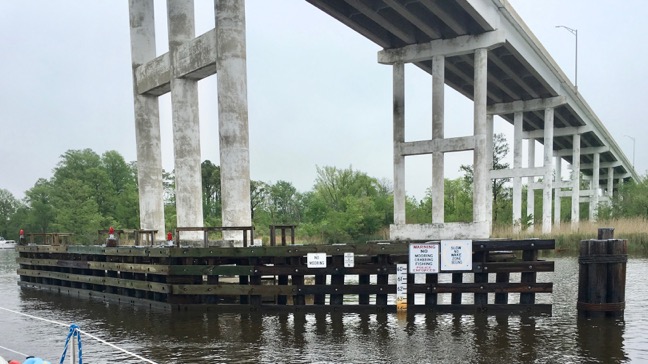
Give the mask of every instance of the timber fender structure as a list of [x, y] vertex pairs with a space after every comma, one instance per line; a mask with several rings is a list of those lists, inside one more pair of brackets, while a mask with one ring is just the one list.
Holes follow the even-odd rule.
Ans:
[[[71, 245], [39, 245], [17, 246], [20, 284], [23, 289], [39, 289], [72, 296], [173, 310], [201, 309], [225, 311], [346, 312], [395, 312], [397, 264], [408, 264], [410, 244], [422, 242], [382, 241], [348, 245], [289, 245], [285, 246], [189, 248], [177, 247], [114, 247]], [[555, 249], [554, 240], [472, 240], [472, 269], [423, 275], [406, 274], [407, 311], [471, 314], [478, 312], [489, 313], [551, 314], [551, 299], [536, 301], [536, 294], [551, 295], [554, 283], [538, 281], [537, 272], [554, 272], [554, 261], [539, 260], [539, 251]], [[326, 259], [320, 267], [309, 267], [308, 258], [313, 252]]]

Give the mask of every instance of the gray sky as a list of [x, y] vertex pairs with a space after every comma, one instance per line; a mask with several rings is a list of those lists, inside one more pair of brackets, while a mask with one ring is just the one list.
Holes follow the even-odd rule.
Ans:
[[[311, 189], [316, 175], [316, 166], [352, 167], [381, 179], [392, 179], [391, 67], [376, 63], [378, 46], [304, 1], [274, 0], [250, 0], [246, 1], [251, 178], [271, 183], [281, 180], [292, 182], [301, 192]], [[0, 90], [0, 185], [20, 199], [39, 177], [50, 178], [61, 154], [70, 149], [90, 148], [99, 153], [115, 149], [129, 161], [136, 160], [130, 59], [130, 47], [127, 2], [110, 0], [92, 1], [4, 1], [0, 1], [0, 63], [3, 73]], [[641, 142], [648, 134], [648, 124], [643, 120], [647, 74], [645, 63], [648, 33], [640, 26], [648, 13], [648, 2], [640, 0], [513, 0], [509, 1], [567, 75], [574, 77], [574, 36], [555, 25], [565, 25], [579, 30], [578, 89], [631, 161], [633, 157], [633, 141], [624, 134], [636, 138], [636, 170], [643, 175], [648, 168], [648, 162], [640, 157], [648, 152], [648, 147]], [[431, 138], [431, 77], [414, 67], [406, 67], [406, 140], [418, 140]], [[216, 94], [216, 80], [214, 76], [199, 82], [202, 159], [219, 164]], [[472, 135], [472, 103], [452, 90], [446, 93], [446, 137]], [[431, 156], [407, 157], [406, 162], [407, 194], [421, 198], [431, 182]], [[164, 169], [174, 169], [169, 95], [160, 98]], [[196, 0], [198, 35], [213, 27], [213, 0]], [[167, 51], [165, 1], [156, 1], [158, 55]], [[457, 178], [459, 165], [472, 163], [472, 152], [446, 154], [446, 177]], [[497, 118], [494, 131], [506, 133], [511, 142], [512, 126]]]

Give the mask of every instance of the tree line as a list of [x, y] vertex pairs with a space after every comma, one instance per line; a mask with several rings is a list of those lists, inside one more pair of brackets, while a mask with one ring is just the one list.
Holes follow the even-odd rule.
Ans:
[[[18, 200], [8, 190], [0, 188], [0, 235], [15, 240], [20, 229], [30, 232], [69, 232], [74, 234], [74, 242], [89, 243], [97, 240], [97, 231], [112, 226], [119, 229], [139, 228], [139, 210], [136, 162], [127, 163], [117, 151], [109, 151], [99, 155], [90, 149], [67, 151], [62, 155], [50, 179], [41, 178], [26, 192], [23, 200]], [[312, 190], [299, 192], [290, 182], [281, 180], [276, 182], [251, 181], [251, 207], [256, 236], [269, 236], [269, 225], [298, 224], [297, 235], [302, 241], [331, 243], [354, 242], [388, 238], [388, 229], [393, 220], [393, 189], [390, 181], [377, 179], [351, 167], [343, 168], [325, 166], [316, 168], [317, 173]], [[622, 185], [610, 204], [602, 204], [599, 208], [599, 218], [610, 218], [644, 216], [648, 218], [648, 178]], [[445, 222], [472, 222], [472, 166], [460, 166], [465, 176], [445, 181]], [[209, 226], [221, 226], [221, 211], [220, 167], [207, 159], [201, 164], [204, 225]], [[512, 189], [505, 179], [493, 182], [493, 223], [510, 225], [512, 218]], [[407, 223], [431, 223], [432, 200], [429, 188], [421, 200], [409, 195], [406, 200]], [[174, 175], [172, 171], [163, 173], [166, 230], [173, 230], [176, 226]], [[494, 169], [510, 168], [503, 160], [508, 150], [502, 135], [495, 136]], [[539, 190], [535, 195], [535, 212], [522, 218], [521, 225], [526, 225], [541, 217], [542, 195]], [[567, 221], [571, 218], [571, 199], [562, 198], [561, 219]], [[581, 220], [587, 219], [588, 211], [585, 207], [581, 212]], [[523, 190], [523, 211], [526, 211], [526, 192]]]

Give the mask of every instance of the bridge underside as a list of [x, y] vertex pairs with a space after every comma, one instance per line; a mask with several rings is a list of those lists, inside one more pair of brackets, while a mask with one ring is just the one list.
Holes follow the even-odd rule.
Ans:
[[[514, 225], [518, 231], [522, 216], [522, 179], [526, 179], [529, 192], [526, 215], [533, 215], [533, 190], [543, 189], [543, 232], [550, 232], [552, 227], [552, 199], [554, 199], [553, 223], [560, 224], [560, 198], [570, 197], [572, 201], [572, 228], [578, 228], [579, 204], [583, 202], [590, 202], [590, 218], [594, 219], [598, 203], [609, 199], [620, 183], [638, 177], [625, 156], [603, 125], [575, 88], [506, 0], [409, 1], [389, 0], [372, 1], [352, 0], [338, 1], [306, 0], [385, 49], [378, 54], [378, 62], [394, 66], [394, 153], [395, 219], [391, 238], [451, 238], [458, 234], [480, 236], [490, 231], [491, 212], [489, 187], [493, 178], [513, 178]], [[474, 222], [466, 225], [443, 224], [443, 153], [472, 149], [475, 155]], [[411, 63], [432, 75], [433, 93], [432, 140], [405, 141], [401, 133], [404, 126], [403, 89], [404, 76], [400, 68], [403, 63]], [[433, 154], [433, 174], [432, 179], [433, 201], [432, 224], [414, 227], [405, 224], [404, 157], [419, 154]], [[474, 135], [461, 138], [443, 138], [444, 107], [443, 102], [443, 83], [474, 101]], [[508, 170], [491, 170], [493, 115], [514, 125], [514, 167]], [[535, 166], [535, 145], [543, 145], [543, 165]], [[562, 161], [571, 164], [572, 176], [561, 176]], [[527, 140], [528, 160], [523, 168], [522, 159], [522, 140]], [[590, 181], [589, 187], [581, 191], [581, 177]], [[484, 137], [486, 146], [479, 145]], [[485, 61], [480, 53], [486, 51]]]
[[[553, 223], [560, 223], [560, 203], [551, 204], [566, 196], [572, 200], [572, 226], [577, 228], [580, 202], [589, 202], [592, 213], [600, 201], [610, 198], [621, 182], [638, 177], [625, 156], [595, 114], [506, 0], [409, 1], [401, 0], [306, 0], [383, 48], [378, 55], [378, 62], [393, 67], [394, 113], [394, 224], [391, 229], [391, 239], [486, 238], [490, 234], [492, 202], [489, 190], [493, 178], [513, 178], [513, 224], [518, 230], [522, 215], [522, 181], [526, 180], [529, 192], [526, 214], [533, 213], [533, 190], [543, 190], [542, 229], [550, 232]], [[168, 0], [169, 52], [156, 57], [152, 0], [130, 2], [136, 130], [142, 228], [164, 231], [159, 124], [157, 97], [171, 91], [176, 169], [178, 226], [202, 226], [200, 186], [200, 145], [196, 81], [218, 72], [219, 126], [224, 226], [251, 226], [249, 186], [249, 139], [247, 109], [244, 0], [215, 0], [217, 27], [195, 38], [192, 0]], [[443, 154], [459, 151], [474, 151], [473, 222], [465, 224], [444, 223]], [[432, 139], [404, 140], [404, 67], [406, 63], [414, 64], [432, 76]], [[432, 224], [412, 226], [405, 223], [405, 157], [422, 154], [433, 155], [432, 191], [433, 199]], [[444, 85], [450, 86], [474, 102], [474, 134], [453, 138], [444, 138]], [[514, 167], [506, 170], [491, 170], [494, 115], [514, 125]], [[542, 145], [543, 165], [535, 166], [536, 145]], [[571, 165], [572, 175], [563, 180], [561, 170], [563, 161]], [[528, 149], [526, 166], [522, 162], [523, 139]], [[590, 182], [590, 187], [581, 191], [581, 176]]]

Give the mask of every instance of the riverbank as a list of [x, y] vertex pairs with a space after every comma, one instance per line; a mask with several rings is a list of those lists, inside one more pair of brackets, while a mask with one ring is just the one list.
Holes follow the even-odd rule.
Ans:
[[550, 239], [554, 239], [556, 243], [556, 252], [569, 252], [578, 253], [580, 241], [584, 240], [595, 239], [599, 228], [606, 227], [615, 228], [614, 237], [618, 239], [628, 239], [628, 254], [648, 255], [648, 221], [644, 218], [628, 218], [593, 222], [587, 221], [581, 221], [577, 230], [573, 231], [569, 222], [562, 222], [559, 228], [555, 226], [551, 234], [541, 234], [541, 225], [536, 226], [534, 232], [524, 231], [517, 234], [512, 232], [512, 226], [494, 226], [492, 238], [504, 238], [525, 239], [529, 238]]

